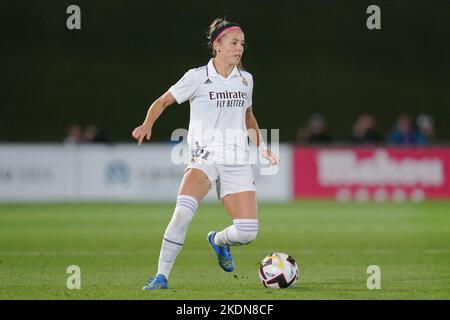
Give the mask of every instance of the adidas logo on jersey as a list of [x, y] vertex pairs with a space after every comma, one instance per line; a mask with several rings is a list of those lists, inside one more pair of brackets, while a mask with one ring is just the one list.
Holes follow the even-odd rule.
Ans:
[[204, 83], [205, 84], [209, 84], [213, 82], [208, 78]]

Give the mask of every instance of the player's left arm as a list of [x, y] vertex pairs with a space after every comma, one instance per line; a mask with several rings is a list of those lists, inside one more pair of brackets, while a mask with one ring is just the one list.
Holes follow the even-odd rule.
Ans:
[[249, 106], [246, 111], [246, 116], [245, 118], [248, 135], [251, 141], [261, 150], [261, 154], [264, 158], [268, 159], [271, 163], [271, 165], [275, 165], [279, 164], [279, 160], [278, 156], [269, 150], [267, 148], [262, 137], [257, 121], [253, 113], [252, 106]]

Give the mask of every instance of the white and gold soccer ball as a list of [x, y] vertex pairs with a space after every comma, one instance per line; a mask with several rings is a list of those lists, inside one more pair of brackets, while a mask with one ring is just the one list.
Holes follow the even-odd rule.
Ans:
[[288, 288], [293, 286], [297, 281], [299, 277], [299, 269], [296, 262], [292, 257], [285, 253], [278, 252], [274, 252], [267, 255], [261, 262], [259, 268], [259, 274], [262, 284], [267, 288]]

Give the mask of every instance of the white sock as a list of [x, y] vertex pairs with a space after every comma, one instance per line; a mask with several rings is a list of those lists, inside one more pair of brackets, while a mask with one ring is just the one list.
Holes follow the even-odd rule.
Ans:
[[214, 238], [214, 243], [220, 246], [230, 245], [234, 246], [238, 246], [249, 243], [256, 239], [256, 237], [258, 230], [258, 219], [234, 219], [232, 225], [219, 232], [217, 232]]
[[177, 198], [177, 203], [172, 218], [165, 231], [160, 252], [157, 274], [164, 274], [168, 280], [169, 275], [176, 258], [181, 250], [183, 245], [188, 227], [197, 209], [198, 204], [195, 198], [187, 195], [179, 195]]

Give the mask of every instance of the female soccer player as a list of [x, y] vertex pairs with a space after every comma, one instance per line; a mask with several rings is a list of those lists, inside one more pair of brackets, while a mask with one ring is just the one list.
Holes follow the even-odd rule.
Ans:
[[157, 275], [149, 280], [143, 289], [147, 290], [168, 288], [169, 273], [183, 245], [188, 227], [200, 203], [211, 188], [213, 182], [216, 182], [218, 195], [234, 223], [220, 232], [212, 231], [208, 233], [207, 240], [217, 256], [220, 267], [227, 272], [234, 271], [234, 263], [229, 246], [238, 246], [250, 243], [256, 238], [258, 227], [257, 200], [252, 169], [248, 159], [248, 148], [247, 137], [258, 146], [262, 156], [269, 160], [272, 165], [277, 165], [279, 161], [278, 157], [266, 149], [256, 120], [252, 111], [252, 101], [253, 79], [251, 74], [243, 70], [241, 61], [244, 50], [244, 34], [240, 25], [221, 19], [215, 19], [209, 28], [207, 36], [214, 56], [206, 66], [190, 70], [173, 86], [150, 106], [143, 124], [133, 130], [132, 135], [140, 145], [144, 139], [150, 140], [153, 125], [164, 109], [175, 102], [179, 104], [190, 100], [190, 121], [188, 133], [188, 142], [192, 152], [191, 163], [187, 166], [179, 188], [176, 205], [172, 218], [165, 231], [160, 252]]

